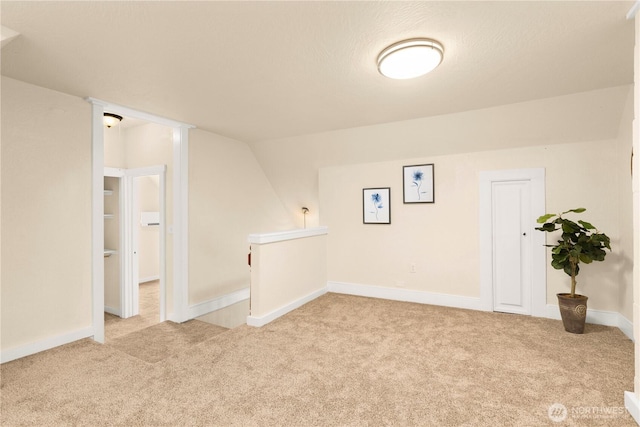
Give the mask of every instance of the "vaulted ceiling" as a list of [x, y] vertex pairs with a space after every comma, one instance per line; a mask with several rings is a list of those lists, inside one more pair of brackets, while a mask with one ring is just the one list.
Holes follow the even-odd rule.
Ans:
[[[243, 141], [252, 142], [451, 113], [599, 89], [633, 83], [634, 24], [624, 17], [634, 2], [601, 1], [393, 2], [119, 2], [57, 2], [1, 1], [1, 24], [21, 34], [2, 48], [2, 75], [81, 97], [88, 96], [174, 119]], [[445, 60], [433, 73], [407, 82], [381, 77], [376, 68], [376, 55], [389, 44], [411, 37], [430, 37], [444, 44]]]

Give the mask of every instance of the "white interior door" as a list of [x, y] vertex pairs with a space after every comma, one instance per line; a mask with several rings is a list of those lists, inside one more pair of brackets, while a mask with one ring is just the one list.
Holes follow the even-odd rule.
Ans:
[[136, 187], [134, 178], [130, 176], [128, 170], [123, 169], [124, 177], [123, 217], [122, 226], [123, 230], [122, 247], [122, 257], [123, 279], [121, 287], [121, 317], [125, 319], [136, 315], [139, 313], [137, 301], [138, 300], [137, 283], [137, 231], [135, 214], [135, 210], [136, 196], [135, 198]]
[[493, 270], [493, 307], [496, 311], [531, 315], [531, 236], [535, 219], [531, 218], [531, 183], [527, 180], [517, 181], [493, 182], [492, 187]]
[[504, 170], [481, 171], [479, 175], [480, 253], [480, 296], [483, 309], [489, 311], [497, 311], [545, 317], [547, 310], [546, 267], [545, 234], [535, 230], [537, 218], [545, 213], [545, 170], [540, 168]]

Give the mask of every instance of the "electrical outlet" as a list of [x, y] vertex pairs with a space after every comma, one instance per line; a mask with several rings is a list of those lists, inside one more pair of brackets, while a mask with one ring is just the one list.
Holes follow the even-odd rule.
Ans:
[[410, 266], [409, 272], [412, 273], [416, 273], [416, 265], [415, 263], [411, 263]]

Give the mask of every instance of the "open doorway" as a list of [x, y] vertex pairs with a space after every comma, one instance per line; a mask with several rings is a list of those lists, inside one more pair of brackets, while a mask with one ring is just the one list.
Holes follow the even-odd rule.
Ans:
[[[166, 320], [166, 197], [166, 172], [172, 161], [172, 128], [138, 120], [131, 120], [132, 125], [120, 127], [120, 123], [105, 129], [104, 142], [104, 181], [105, 195], [104, 206], [105, 214], [104, 237], [105, 252], [104, 263], [104, 317], [105, 337], [107, 341], [144, 329]], [[165, 164], [150, 166], [146, 165], [161, 162]], [[123, 116], [122, 123], [128, 119]]]
[[[165, 229], [167, 237], [165, 256], [166, 268], [166, 319], [179, 323], [189, 320], [188, 303], [188, 163], [189, 130], [194, 126], [93, 98], [86, 98], [92, 105], [92, 297], [92, 328], [93, 340], [104, 343], [104, 222], [104, 167], [109, 163], [105, 155], [105, 133], [104, 116], [106, 112], [129, 118], [145, 121], [169, 130], [170, 134], [165, 137], [169, 142], [171, 165], [168, 169], [166, 185], [167, 202]], [[154, 145], [142, 150], [148, 155], [143, 165], [136, 165], [132, 167], [144, 167], [149, 165], [168, 164], [163, 161], [156, 161], [152, 156], [158, 151]]]
[[165, 225], [160, 218], [160, 175], [145, 175], [134, 178], [134, 217], [140, 219], [134, 226], [134, 244], [137, 248], [137, 268], [137, 286], [133, 287], [134, 293], [137, 289], [137, 295], [133, 296], [133, 306], [138, 308], [137, 314], [149, 323], [158, 323], [165, 320], [161, 313], [161, 289], [164, 296], [165, 286], [164, 273], [161, 281], [161, 265], [160, 258], [166, 256], [161, 248], [161, 231]]

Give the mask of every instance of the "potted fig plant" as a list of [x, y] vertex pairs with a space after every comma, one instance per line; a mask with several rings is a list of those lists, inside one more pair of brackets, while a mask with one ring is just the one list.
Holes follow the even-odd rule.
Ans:
[[576, 208], [557, 214], [547, 214], [537, 218], [537, 223], [544, 224], [535, 230], [551, 233], [561, 229], [562, 233], [556, 244], [544, 246], [551, 247], [552, 258], [551, 264], [555, 269], [562, 270], [571, 277], [571, 292], [557, 294], [561, 316], [565, 330], [569, 332], [579, 334], [583, 333], [585, 324], [588, 297], [576, 293], [576, 278], [580, 270], [580, 263], [589, 264], [595, 261], [604, 261], [606, 254], [605, 248], [611, 250], [609, 237], [603, 233], [599, 232], [590, 222], [579, 220], [575, 222], [562, 216], [569, 213], [583, 213], [586, 208]]

